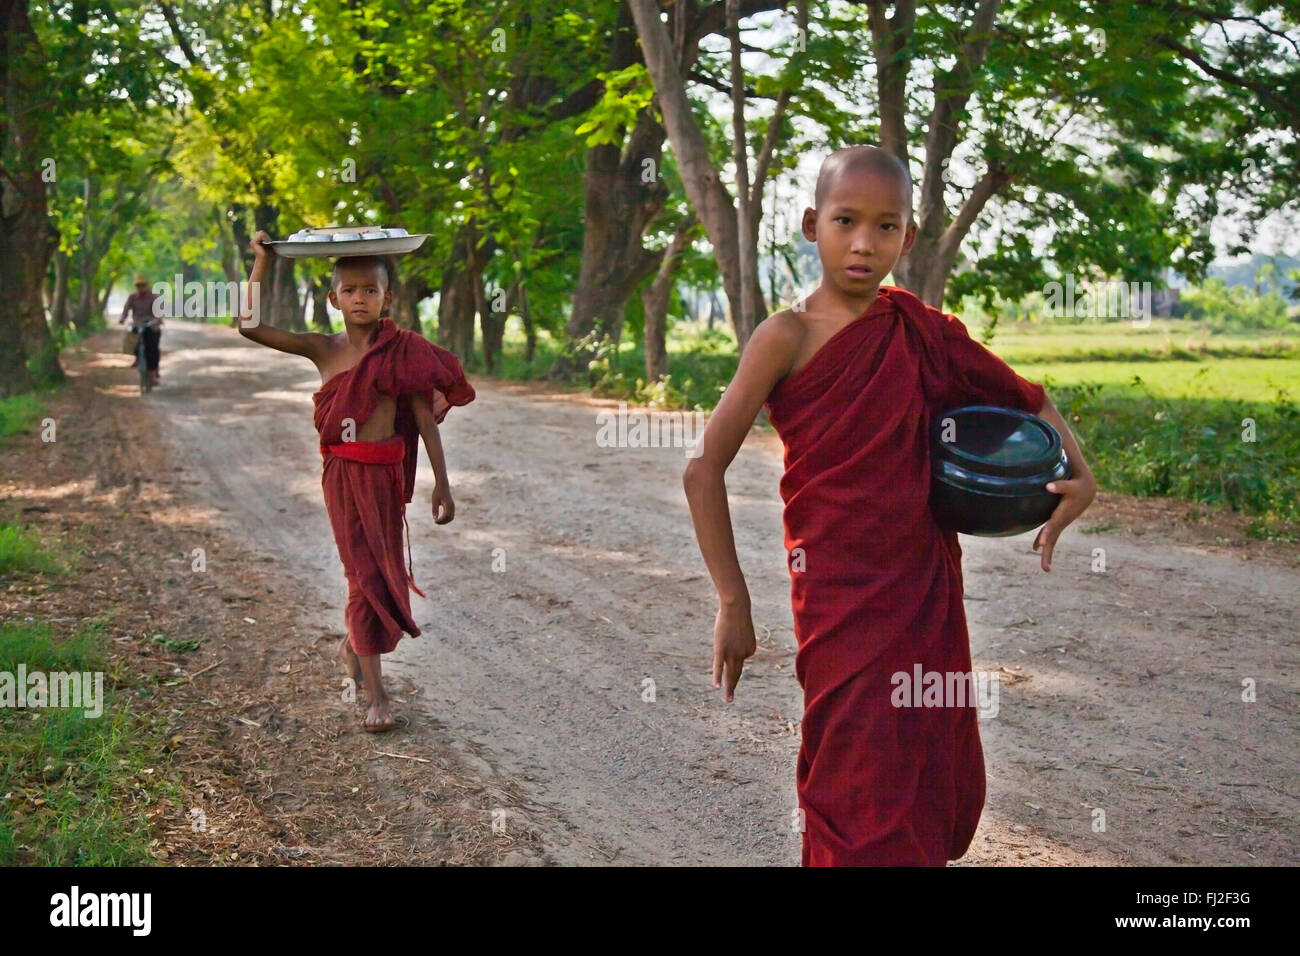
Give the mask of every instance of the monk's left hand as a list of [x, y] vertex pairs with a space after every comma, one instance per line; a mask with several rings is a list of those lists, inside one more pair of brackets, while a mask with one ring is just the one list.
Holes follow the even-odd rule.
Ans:
[[440, 525], [449, 523], [454, 519], [455, 507], [449, 488], [442, 486], [436, 486], [432, 496], [432, 511], [435, 523]]
[[1077, 478], [1049, 482], [1045, 488], [1050, 492], [1062, 494], [1062, 498], [1048, 521], [1040, 530], [1033, 544], [1033, 551], [1042, 550], [1040, 566], [1044, 572], [1050, 572], [1053, 550], [1059, 536], [1091, 503], [1095, 497], [1097, 489], [1096, 481], [1090, 472]]

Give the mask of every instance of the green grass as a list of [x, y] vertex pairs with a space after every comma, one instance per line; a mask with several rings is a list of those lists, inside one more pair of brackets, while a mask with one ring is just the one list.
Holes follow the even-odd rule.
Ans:
[[[18, 707], [16, 687], [11, 684], [12, 699], [0, 700], [0, 865], [140, 865], [154, 862], [149, 850], [153, 827], [146, 813], [163, 798], [175, 800], [178, 791], [159, 762], [166, 733], [152, 720], [134, 714], [130, 699], [116, 691], [120, 676], [109, 672], [108, 639], [99, 623], [91, 623], [70, 634], [56, 634], [46, 622], [29, 619], [0, 622], [0, 674], [15, 685], [20, 664], [27, 674], [59, 672], [102, 674], [102, 714], [87, 717], [85, 707], [35, 706]], [[32, 531], [0, 524], [0, 584], [25, 573], [68, 574], [68, 556], [47, 551]]]
[[1071, 362], [1011, 362], [1018, 373], [1031, 380], [1072, 387], [1088, 384], [1098, 385], [1111, 397], [1156, 397], [1170, 399], [1210, 398], [1270, 405], [1300, 400], [1300, 357], [1287, 359], [1262, 359], [1240, 358], [1210, 359], [1194, 362], [1175, 360], [1160, 362], [1145, 361]]
[[104, 649], [107, 637], [93, 624], [68, 637], [57, 637], [41, 622], [0, 624], [0, 670], [15, 674], [21, 662], [29, 675], [35, 671], [104, 672], [102, 715], [91, 719], [81, 708], [0, 708], [0, 864], [104, 866], [142, 865], [154, 862], [149, 852], [152, 829], [147, 810], [165, 797], [177, 802], [178, 790], [157, 762], [163, 751], [163, 735], [150, 721], [139, 719], [115, 692]]
[[[1214, 332], [1202, 324], [1185, 320], [1155, 319], [1146, 328], [1137, 328], [1126, 322], [1070, 325], [1001, 324], [997, 326], [991, 348], [1012, 364], [1039, 363], [1132, 361], [1146, 364], [1170, 361], [1197, 362], [1212, 358], [1300, 358], [1300, 326], [1283, 330], [1239, 330], [1228, 332]], [[983, 329], [968, 323], [972, 336], [979, 338]]]
[[44, 414], [44, 405], [39, 396], [31, 393], [26, 393], [0, 399], [0, 439], [13, 435], [32, 433], [37, 429]]
[[36, 535], [27, 529], [7, 524], [0, 524], [0, 575], [6, 574], [12, 571], [35, 572], [57, 572], [63, 570], [64, 564], [52, 553], [44, 548]]

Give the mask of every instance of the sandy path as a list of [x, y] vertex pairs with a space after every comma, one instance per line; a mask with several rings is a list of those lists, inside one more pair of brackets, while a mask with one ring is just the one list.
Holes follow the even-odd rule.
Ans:
[[[728, 477], [738, 545], [753, 595], [761, 647], [730, 707], [709, 686], [708, 657], [714, 598], [692, 535], [680, 482], [681, 450], [597, 448], [595, 412], [614, 403], [481, 380], [476, 403], [453, 412], [442, 428], [459, 515], [451, 526], [436, 528], [428, 511], [432, 478], [423, 454], [410, 521], [416, 579], [431, 599], [411, 598], [424, 637], [403, 642], [384, 670], [410, 691], [407, 734], [428, 734], [454, 750], [486, 782], [527, 796], [504, 804], [506, 826], [528, 830], [541, 860], [560, 862], [797, 864], [799, 841], [791, 830], [800, 694], [792, 672], [793, 637], [780, 529], [780, 445], [772, 435], [754, 431]], [[998, 716], [981, 721], [990, 781], [988, 804], [967, 863], [1293, 863], [1297, 850], [1296, 627], [1300, 574], [1282, 564], [1119, 535], [1070, 530], [1058, 547], [1055, 571], [1041, 574], [1027, 536], [1004, 540], [963, 538], [969, 615], [977, 669], [1006, 668], [1029, 679], [1001, 685]], [[227, 329], [170, 322], [163, 342], [165, 387], [144, 401], [187, 476], [195, 507], [211, 508], [223, 533], [274, 560], [279, 584], [299, 584], [303, 623], [341, 631], [345, 585], [321, 500], [310, 396], [320, 380], [311, 363], [254, 346]], [[1240, 702], [1242, 678], [1257, 681], [1257, 703]], [[1104, 548], [1107, 571], [1092, 572], [1093, 548]], [[1094, 832], [1095, 808], [1105, 811], [1105, 831]], [[642, 700], [646, 677], [654, 681], [655, 701]]]

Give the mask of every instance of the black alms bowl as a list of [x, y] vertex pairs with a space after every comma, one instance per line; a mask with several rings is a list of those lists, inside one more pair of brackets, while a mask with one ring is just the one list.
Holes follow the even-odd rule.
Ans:
[[931, 509], [938, 524], [962, 533], [983, 536], [1009, 536], [1040, 527], [1051, 515], [1062, 496], [1045, 491], [1046, 483], [1069, 477], [1070, 469], [1058, 432], [1047, 422], [1027, 412], [995, 406], [965, 406], [941, 413], [931, 424]]

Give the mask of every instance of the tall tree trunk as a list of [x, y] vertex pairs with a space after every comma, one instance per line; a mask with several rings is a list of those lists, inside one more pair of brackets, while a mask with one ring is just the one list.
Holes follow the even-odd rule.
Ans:
[[[639, 113], [626, 145], [601, 144], [586, 151], [584, 178], [583, 245], [579, 276], [566, 329], [567, 347], [551, 369], [551, 378], [566, 378], [586, 365], [588, 350], [575, 349], [576, 342], [593, 333], [616, 335], [626, 300], [658, 264], [658, 255], [644, 248], [641, 240], [648, 226], [658, 216], [669, 194], [661, 179], [662, 149], [666, 133], [648, 109]], [[635, 27], [628, 8], [622, 5], [606, 69], [621, 70], [637, 62], [638, 56]], [[681, 13], [674, 13], [674, 23], [684, 23]]]
[[105, 283], [100, 295], [97, 299], [95, 313], [98, 318], [105, 318], [108, 299], [112, 292], [114, 284], [114, 279], [110, 277]]
[[41, 174], [41, 159], [48, 154], [48, 116], [44, 53], [30, 23], [26, 0], [0, 0], [0, 79], [3, 83], [3, 102], [0, 106], [0, 293], [6, 306], [0, 310], [0, 396], [30, 391], [36, 385], [58, 384], [64, 377], [44, 311], [41, 291], [48, 264], [46, 189]]
[[[761, 196], [790, 95], [784, 88], [778, 96], [761, 152], [755, 164], [753, 187], [747, 190], [739, 210], [712, 162], [707, 143], [686, 93], [683, 71], [665, 27], [661, 21], [657, 0], [627, 0], [634, 18], [648, 70], [654, 82], [656, 96], [688, 198], [704, 226], [718, 262], [739, 345], [742, 352], [759, 319], [757, 304], [746, 310], [745, 302], [761, 303], [763, 299], [756, 266], [757, 249], [751, 249], [742, 266], [741, 246], [742, 240], [741, 215], [746, 215], [744, 231], [755, 243], [758, 230], [755, 216], [761, 213]], [[749, 153], [743, 133], [735, 142], [735, 154], [743, 158]], [[798, 3], [800, 28], [805, 30], [807, 21], [806, 0]], [[739, 6], [730, 11], [736, 20], [742, 14]], [[743, 188], [747, 174], [742, 171], [740, 183]]]
[[497, 297], [493, 296], [487, 303], [487, 309], [479, 315], [482, 334], [485, 366], [488, 371], [498, 371], [503, 348], [504, 329], [509, 315], [513, 310], [518, 300], [520, 285], [518, 279], [507, 292], [499, 310], [497, 308]]
[[286, 329], [293, 331], [305, 331], [304, 311], [302, 302], [299, 298], [295, 274], [295, 260], [276, 256], [272, 271], [271, 314], [276, 317], [277, 323]]
[[456, 354], [463, 364], [469, 365], [473, 360], [475, 298], [470, 275], [466, 266], [464, 243], [459, 241], [454, 248], [450, 262], [444, 267], [440, 289], [438, 326], [436, 334], [438, 344]]
[[330, 281], [328, 277], [322, 277], [317, 279], [312, 283], [311, 290], [313, 310], [312, 325], [318, 331], [328, 334], [333, 333], [328, 312], [328, 294], [330, 290]]
[[408, 278], [398, 278], [395, 283], [392, 317], [398, 327], [421, 332], [418, 309], [419, 302], [428, 297], [431, 291], [427, 280], [422, 276], [412, 276]]
[[666, 336], [667, 314], [673, 289], [674, 281], [682, 255], [690, 243], [690, 235], [697, 223], [696, 218], [692, 215], [683, 218], [679, 223], [669, 244], [664, 253], [655, 279], [642, 291], [644, 311], [644, 345], [646, 382], [655, 382], [668, 373], [668, 357], [666, 349]]
[[219, 206], [214, 204], [212, 208], [213, 219], [217, 229], [220, 259], [223, 274], [227, 283], [238, 283], [245, 277], [239, 269], [237, 260], [238, 252], [224, 214]]
[[[738, 262], [741, 278], [740, 310], [737, 325], [738, 335], [743, 326], [746, 340], [760, 320], [759, 307], [761, 300], [757, 259], [757, 225], [750, 211], [750, 179], [748, 165], [749, 152], [745, 119], [744, 74], [741, 62], [741, 42], [739, 26], [739, 0], [725, 0], [730, 55], [733, 155], [736, 179], [736, 206], [738, 242]], [[761, 198], [755, 203], [761, 215]]]
[[53, 253], [53, 263], [55, 276], [53, 294], [50, 309], [50, 321], [53, 328], [57, 330], [62, 330], [68, 327], [70, 320], [68, 304], [68, 273], [70, 268], [69, 255], [64, 251], [60, 249]]
[[[1008, 172], [991, 165], [968, 193], [955, 217], [948, 212], [944, 172], [962, 135], [966, 107], [987, 54], [1000, 0], [980, 0], [960, 41], [952, 67], [935, 73], [933, 106], [929, 117], [920, 194], [916, 212], [917, 232], [914, 245], [894, 269], [895, 280], [930, 305], [941, 308], [948, 279], [955, 265], [962, 243], [987, 202], [1012, 180]], [[906, 83], [912, 60], [911, 37], [915, 22], [916, 2], [909, 0], [895, 4], [894, 16], [886, 18], [884, 0], [868, 0], [867, 7], [877, 66], [877, 84], [881, 113], [882, 146], [910, 167], [906, 137]]]
[[520, 280], [519, 287], [521, 314], [521, 320], [524, 328], [526, 344], [525, 349], [525, 362], [530, 363], [534, 360], [536, 351], [536, 331], [533, 321], [530, 301], [527, 290], [527, 282], [526, 277]]
[[[464, 240], [466, 248], [466, 265], [475, 309], [486, 330], [492, 322], [488, 318], [489, 311], [484, 288], [484, 260], [489, 253], [484, 254], [480, 248], [477, 222], [472, 218], [467, 225], [464, 234]], [[485, 365], [490, 371], [493, 358], [488, 354], [491, 346], [485, 333], [483, 342]]]

